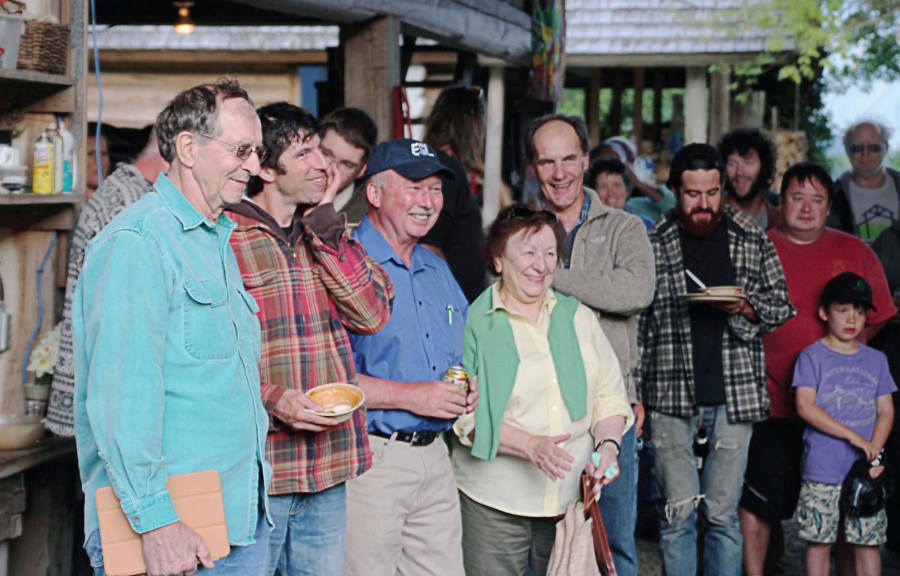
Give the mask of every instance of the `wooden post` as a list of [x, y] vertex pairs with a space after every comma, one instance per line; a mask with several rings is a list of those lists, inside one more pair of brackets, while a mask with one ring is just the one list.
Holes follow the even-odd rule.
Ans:
[[645, 86], [645, 68], [634, 68], [633, 85], [634, 94], [633, 98], [632, 121], [632, 140], [635, 144], [637, 149], [640, 150], [640, 145], [643, 138], [643, 94]]
[[706, 70], [702, 67], [688, 67], [686, 71], [685, 112], [684, 143], [707, 143], [707, 113], [706, 82]]
[[717, 142], [720, 137], [730, 130], [730, 66], [724, 64], [721, 68], [712, 74], [710, 82], [710, 106], [711, 110], [710, 117], [710, 141]]
[[621, 73], [617, 72], [613, 84], [613, 89], [610, 107], [609, 122], [609, 126], [605, 133], [607, 137], [616, 135], [620, 135], [621, 131], [622, 115], [622, 100], [623, 90]]
[[490, 69], [488, 92], [487, 124], [485, 150], [485, 168], [483, 198], [483, 222], [485, 227], [494, 221], [500, 208], [500, 198], [502, 183], [502, 156], [505, 93], [504, 74], [504, 68], [499, 65], [492, 65]]
[[653, 123], [658, 139], [662, 133], [662, 109], [663, 87], [663, 81], [664, 71], [660, 69], [657, 69], [654, 74], [653, 85], [654, 94], [653, 109]]
[[593, 68], [586, 95], [586, 114], [589, 133], [589, 139], [592, 146], [595, 145], [601, 141], [602, 131], [600, 124], [600, 91], [602, 70], [599, 68]]
[[344, 50], [344, 75], [345, 105], [359, 108], [367, 112], [374, 119], [381, 141], [392, 138], [392, 89], [401, 83], [400, 72], [399, 20], [394, 17], [386, 16], [372, 19], [360, 25], [341, 26], [340, 40]]

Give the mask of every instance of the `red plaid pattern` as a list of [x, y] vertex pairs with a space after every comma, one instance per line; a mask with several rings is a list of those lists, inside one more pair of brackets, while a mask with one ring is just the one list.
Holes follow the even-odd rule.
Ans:
[[[394, 290], [388, 275], [367, 256], [362, 246], [343, 231], [336, 251], [329, 246], [306, 224], [292, 247], [281, 231], [262, 221], [246, 215], [258, 210], [244, 204], [228, 214], [238, 224], [230, 239], [246, 287], [260, 306], [259, 318], [262, 332], [262, 350], [260, 368], [262, 402], [270, 413], [288, 387], [306, 391], [320, 384], [340, 381], [356, 383], [356, 376], [347, 329], [364, 334], [376, 333], [389, 321]], [[266, 445], [266, 457], [273, 467], [272, 495], [320, 492], [361, 474], [371, 466], [371, 455], [367, 440], [365, 410], [359, 410], [345, 423], [332, 430], [319, 433], [295, 431], [277, 422], [270, 428]]]

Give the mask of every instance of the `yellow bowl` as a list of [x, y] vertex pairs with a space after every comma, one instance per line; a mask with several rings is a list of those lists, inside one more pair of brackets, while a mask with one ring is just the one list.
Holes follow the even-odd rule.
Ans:
[[349, 419], [353, 412], [363, 405], [365, 400], [365, 394], [360, 388], [346, 383], [331, 383], [318, 386], [308, 391], [307, 395], [326, 409], [321, 412], [313, 412], [317, 415], [334, 418], [339, 422], [343, 422]]
[[44, 434], [44, 429], [42, 417], [35, 415], [23, 415], [21, 416], [0, 416], [0, 450], [20, 450], [34, 445]]

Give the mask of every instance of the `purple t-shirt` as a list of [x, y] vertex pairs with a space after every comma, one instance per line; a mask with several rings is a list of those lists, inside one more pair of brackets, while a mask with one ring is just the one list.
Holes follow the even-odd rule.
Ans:
[[[840, 422], [867, 439], [872, 439], [876, 418], [876, 399], [898, 390], [889, 372], [886, 356], [880, 352], [861, 344], [859, 350], [853, 354], [844, 354], [831, 350], [819, 340], [802, 351], [797, 361], [794, 372], [793, 387], [806, 387], [817, 389], [816, 405]], [[803, 479], [827, 484], [840, 484], [855, 461], [864, 454], [846, 441], [821, 432], [808, 424], [804, 433]]]

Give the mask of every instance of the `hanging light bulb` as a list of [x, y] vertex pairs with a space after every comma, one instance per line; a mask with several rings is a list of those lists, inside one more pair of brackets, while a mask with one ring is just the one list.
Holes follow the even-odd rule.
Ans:
[[178, 17], [173, 29], [178, 33], [186, 35], [193, 33], [196, 27], [195, 23], [190, 17], [190, 9], [194, 3], [193, 1], [176, 1], [173, 3], [178, 9]]

